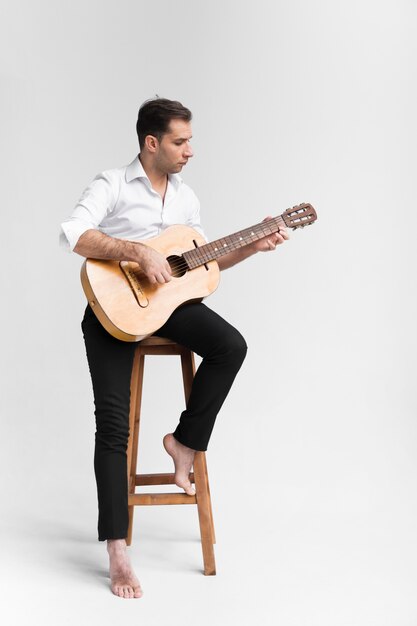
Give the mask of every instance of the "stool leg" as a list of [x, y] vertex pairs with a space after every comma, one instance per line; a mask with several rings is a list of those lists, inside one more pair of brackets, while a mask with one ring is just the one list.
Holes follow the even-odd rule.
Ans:
[[[206, 460], [206, 456], [204, 451], [196, 451], [193, 465], [197, 504], [204, 564], [204, 575], [216, 575], [215, 559], [213, 547], [213, 543], [215, 543], [215, 536], [210, 494], [208, 479]], [[181, 355], [182, 370], [183, 374], [184, 390], [186, 401], [188, 401], [195, 372], [195, 365], [194, 354], [189, 350], [184, 349]]]
[[216, 542], [213, 517], [211, 502], [211, 498], [209, 482], [208, 473], [207, 468], [206, 455], [204, 452], [203, 456], [203, 460], [204, 474], [207, 487], [208, 498], [209, 504], [209, 509], [211, 524], [212, 539], [212, 543], [215, 544]]
[[[185, 349], [181, 355], [182, 367], [183, 374], [184, 390], [186, 401], [188, 401], [195, 372], [195, 363], [194, 354], [190, 351]], [[206, 457], [204, 453], [203, 458], [204, 473], [208, 497], [208, 504], [210, 515], [212, 539], [212, 543], [215, 544], [216, 542], [213, 517], [210, 491], [207, 468]]]
[[[131, 392], [129, 422], [129, 434], [127, 458], [128, 484], [128, 495], [135, 493], [135, 485], [137, 466], [138, 445], [143, 382], [145, 356], [142, 353], [139, 346], [135, 352], [131, 381]], [[132, 541], [133, 525], [134, 505], [128, 505], [129, 522], [128, 527], [128, 535], [125, 542], [130, 546]]]
[[194, 469], [194, 477], [195, 481], [197, 505], [199, 518], [200, 529], [204, 566], [204, 575], [216, 575], [216, 570], [213, 543], [214, 530], [212, 524], [211, 509], [207, 482], [205, 478], [205, 452], [201, 451], [196, 451], [193, 465]]

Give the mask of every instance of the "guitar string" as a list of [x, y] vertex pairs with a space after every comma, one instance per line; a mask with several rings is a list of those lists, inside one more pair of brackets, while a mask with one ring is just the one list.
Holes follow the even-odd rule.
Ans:
[[[206, 245], [211, 246], [217, 242], [212, 242], [199, 248], [189, 250], [188, 253], [197, 253], [189, 256], [196, 256], [199, 261], [199, 265], [197, 267], [211, 261], [218, 256], [223, 256], [221, 255], [215, 255], [212, 257], [214, 250], [209, 249], [205, 251], [204, 249]], [[189, 264], [185, 258], [182, 256], [170, 263], [171, 270], [179, 271], [190, 269], [194, 269]], [[242, 244], [238, 241], [229, 244], [232, 249], [232, 251], [250, 244], [261, 239], [257, 237], [253, 239], [251, 236], [250, 241], [246, 241]], [[270, 235], [274, 233], [265, 233], [265, 236]], [[139, 272], [134, 270], [134, 274], [140, 273], [140, 269]]]
[[[226, 244], [234, 249], [241, 248], [260, 239], [264, 236], [267, 237], [279, 231], [270, 228], [269, 223], [274, 221], [274, 225], [279, 227], [275, 222], [281, 218], [275, 218], [264, 223], [257, 224], [251, 228], [247, 228], [232, 235], [229, 235], [203, 245], [199, 248], [192, 249], [187, 251], [192, 257], [195, 252], [196, 257], [210, 255], [218, 249], [212, 247], [216, 244], [219, 246], [225, 241], [230, 240]], [[243, 234], [243, 239], [239, 240], [233, 239], [236, 237], [241, 237]], [[243, 233], [248, 233], [248, 231], [252, 231], [250, 235]], [[212, 259], [207, 258], [207, 262]]]
[[[203, 265], [208, 262], [210, 262], [219, 256], [224, 256], [222, 255], [213, 255], [213, 250], [204, 251], [203, 247], [198, 248], [187, 251], [189, 253], [197, 253], [192, 256], [196, 256], [199, 264], [193, 268], [182, 255], [178, 260], [172, 261], [170, 264], [171, 269], [175, 272], [180, 272], [194, 269]], [[254, 237], [242, 244], [239, 242], [233, 242], [230, 246], [232, 251], [240, 248], [259, 240], [261, 237]], [[145, 276], [140, 269], [133, 269], [133, 271], [136, 276], [140, 275]], [[268, 236], [274, 233], [268, 232], [264, 236]], [[216, 242], [204, 245], [210, 246]]]
[[[212, 260], [217, 256], [223, 256], [219, 255], [212, 256], [216, 249], [212, 249], [214, 244], [220, 245], [221, 242], [227, 239], [231, 240], [230, 247], [234, 250], [243, 247], [260, 239], [264, 236], [269, 236], [279, 231], [273, 229], [272, 231], [268, 224], [273, 221], [275, 226], [277, 227], [276, 220], [284, 221], [280, 218], [276, 218], [267, 222], [258, 224], [252, 228], [246, 229], [220, 239], [209, 243], [199, 248], [192, 249], [186, 252], [193, 256], [200, 257], [203, 261], [201, 265]], [[171, 263], [171, 268], [180, 271], [189, 268], [187, 261], [182, 256], [179, 260]], [[244, 237], [241, 241], [231, 239], [234, 237], [239, 236], [249, 230], [253, 232], [256, 231], [256, 235], [262, 235], [260, 236], [244, 235]], [[204, 259], [205, 255], [208, 258]]]
[[[188, 253], [192, 256], [201, 257], [197, 260], [201, 261], [197, 267], [211, 261], [221, 254], [212, 257], [213, 252], [218, 251], [210, 249], [214, 244], [220, 245], [220, 242], [233, 237], [239, 236], [243, 233], [249, 230], [254, 233], [255, 237], [251, 234], [249, 237], [245, 234], [242, 245], [239, 241], [231, 241], [230, 247], [232, 247], [232, 251], [250, 244], [260, 239], [264, 236], [267, 237], [280, 231], [278, 230], [271, 230], [269, 225], [272, 221], [276, 227], [278, 222], [285, 223], [281, 216], [256, 225], [251, 228], [233, 234], [203, 245], [199, 248], [191, 249], [182, 254]], [[182, 256], [170, 264], [171, 269], [175, 272], [180, 272], [195, 269], [189, 265], [184, 257]], [[133, 270], [135, 275], [144, 275], [141, 270]], [[207, 248], [206, 252], [203, 248]]]

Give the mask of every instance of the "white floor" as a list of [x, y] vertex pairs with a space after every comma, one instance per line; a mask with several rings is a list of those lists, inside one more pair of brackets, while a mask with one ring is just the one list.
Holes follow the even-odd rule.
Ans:
[[[250, 441], [248, 430], [240, 452], [223, 449], [220, 436], [208, 457], [217, 541], [216, 548], [217, 576], [204, 577], [196, 507], [141, 507], [135, 511], [135, 534], [130, 553], [145, 594], [138, 600], [119, 599], [110, 592], [105, 544], [97, 542], [95, 484], [87, 459], [80, 458], [79, 468], [63, 472], [65, 488], [57, 486], [55, 477], [27, 471], [24, 479], [16, 473], [22, 491], [17, 491], [10, 480], [3, 500], [1, 578], [1, 623], [9, 625], [99, 625], [133, 623], [152, 625], [218, 624], [308, 626], [415, 626], [417, 622], [417, 571], [416, 506], [406, 495], [415, 480], [414, 472], [408, 485], [405, 471], [402, 485], [394, 478], [392, 484], [381, 475], [372, 485], [372, 475], [350, 473], [351, 481], [336, 489], [343, 476], [330, 473], [320, 481], [321, 458], [306, 472], [311, 460], [304, 454], [305, 466], [299, 471], [296, 457], [292, 463], [284, 444], [275, 458], [272, 443], [259, 437], [265, 453], [263, 465], [258, 471], [248, 462]], [[391, 459], [384, 460], [389, 475]]]

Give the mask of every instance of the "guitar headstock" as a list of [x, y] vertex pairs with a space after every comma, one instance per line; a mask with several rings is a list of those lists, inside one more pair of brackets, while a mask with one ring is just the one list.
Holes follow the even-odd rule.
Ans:
[[311, 204], [307, 203], [302, 203], [286, 210], [281, 216], [285, 223], [287, 227], [291, 228], [294, 230], [298, 228], [303, 228], [304, 226], [312, 224], [317, 218], [317, 214], [315, 210]]

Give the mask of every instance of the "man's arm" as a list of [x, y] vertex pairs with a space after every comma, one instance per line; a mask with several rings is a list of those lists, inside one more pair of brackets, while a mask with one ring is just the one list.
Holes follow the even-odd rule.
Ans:
[[87, 258], [132, 261], [139, 263], [143, 271], [151, 283], [164, 283], [171, 281], [171, 269], [165, 257], [155, 250], [139, 242], [134, 242], [111, 237], [95, 229], [89, 229], [80, 236], [74, 248], [75, 252]]
[[[285, 227], [280, 227], [279, 233], [272, 234], [260, 239], [259, 240], [241, 248], [233, 251], [219, 258], [218, 263], [220, 270], [225, 270], [253, 255], [261, 251], [268, 251], [275, 250], [277, 245], [284, 243], [284, 241], [289, 239], [289, 235]], [[272, 217], [269, 216], [262, 221], [266, 221]]]

